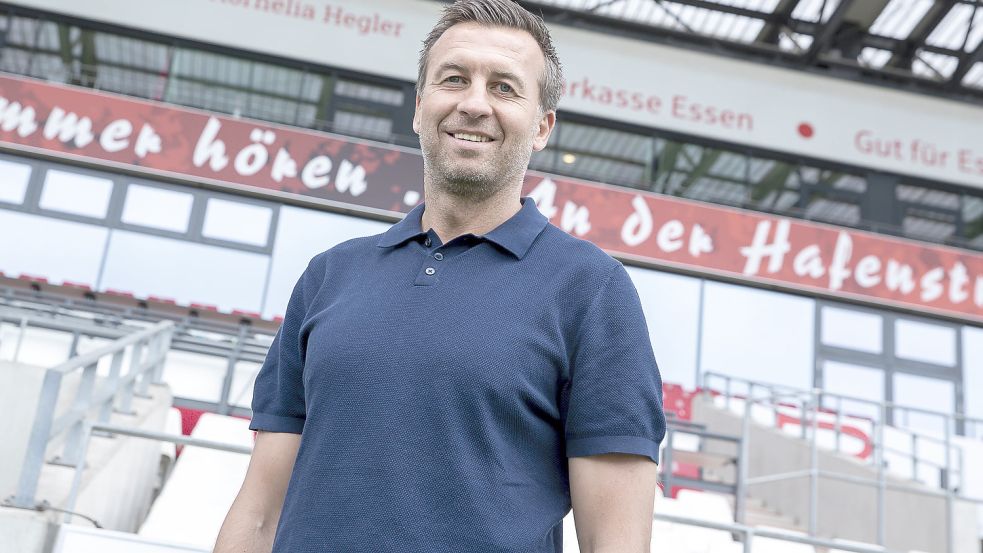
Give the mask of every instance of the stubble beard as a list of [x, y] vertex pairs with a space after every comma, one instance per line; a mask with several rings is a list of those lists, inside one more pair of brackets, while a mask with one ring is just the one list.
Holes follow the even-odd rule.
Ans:
[[442, 192], [470, 201], [479, 202], [489, 199], [502, 191], [513, 187], [517, 181], [521, 181], [531, 159], [533, 136], [522, 142], [513, 142], [511, 146], [492, 155], [483, 155], [484, 159], [476, 163], [470, 160], [459, 161], [440, 148], [440, 131], [429, 131], [420, 134], [421, 148], [424, 160], [424, 174], [429, 184]]

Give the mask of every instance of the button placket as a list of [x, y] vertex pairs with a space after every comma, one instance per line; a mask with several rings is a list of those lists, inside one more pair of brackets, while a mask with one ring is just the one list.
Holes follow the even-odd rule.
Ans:
[[434, 259], [439, 260], [437, 261], [443, 260], [444, 256], [442, 253], [438, 252], [433, 255]]

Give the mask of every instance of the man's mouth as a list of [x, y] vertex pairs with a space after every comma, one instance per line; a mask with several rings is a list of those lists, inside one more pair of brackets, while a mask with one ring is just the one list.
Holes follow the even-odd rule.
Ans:
[[448, 133], [456, 139], [471, 142], [481, 143], [494, 141], [488, 137], [475, 134], [467, 133]]

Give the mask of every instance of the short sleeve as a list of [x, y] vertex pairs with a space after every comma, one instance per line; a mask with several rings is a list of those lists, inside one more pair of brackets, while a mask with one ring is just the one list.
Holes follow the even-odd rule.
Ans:
[[252, 416], [249, 429], [276, 432], [302, 433], [306, 417], [306, 408], [303, 381], [304, 353], [305, 349], [300, 331], [307, 314], [307, 296], [312, 296], [316, 290], [310, 290], [311, 285], [312, 261], [295, 285], [288, 302], [284, 318], [255, 381], [252, 402]]
[[613, 453], [625, 453], [646, 456], [659, 463], [659, 444], [665, 436], [666, 423], [663, 408], [662, 385], [638, 294], [626, 270], [618, 263], [593, 299], [581, 323], [571, 362], [565, 432], [567, 457], [574, 457]]

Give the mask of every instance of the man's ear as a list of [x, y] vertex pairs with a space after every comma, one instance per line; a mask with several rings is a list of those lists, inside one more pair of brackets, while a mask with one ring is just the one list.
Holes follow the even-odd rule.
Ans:
[[420, 97], [418, 93], [416, 96], [414, 112], [412, 127], [415, 133], [419, 135], [420, 129]]
[[536, 135], [533, 142], [533, 151], [540, 151], [544, 149], [548, 143], [549, 138], [556, 123], [556, 111], [549, 111], [544, 113], [539, 122]]

